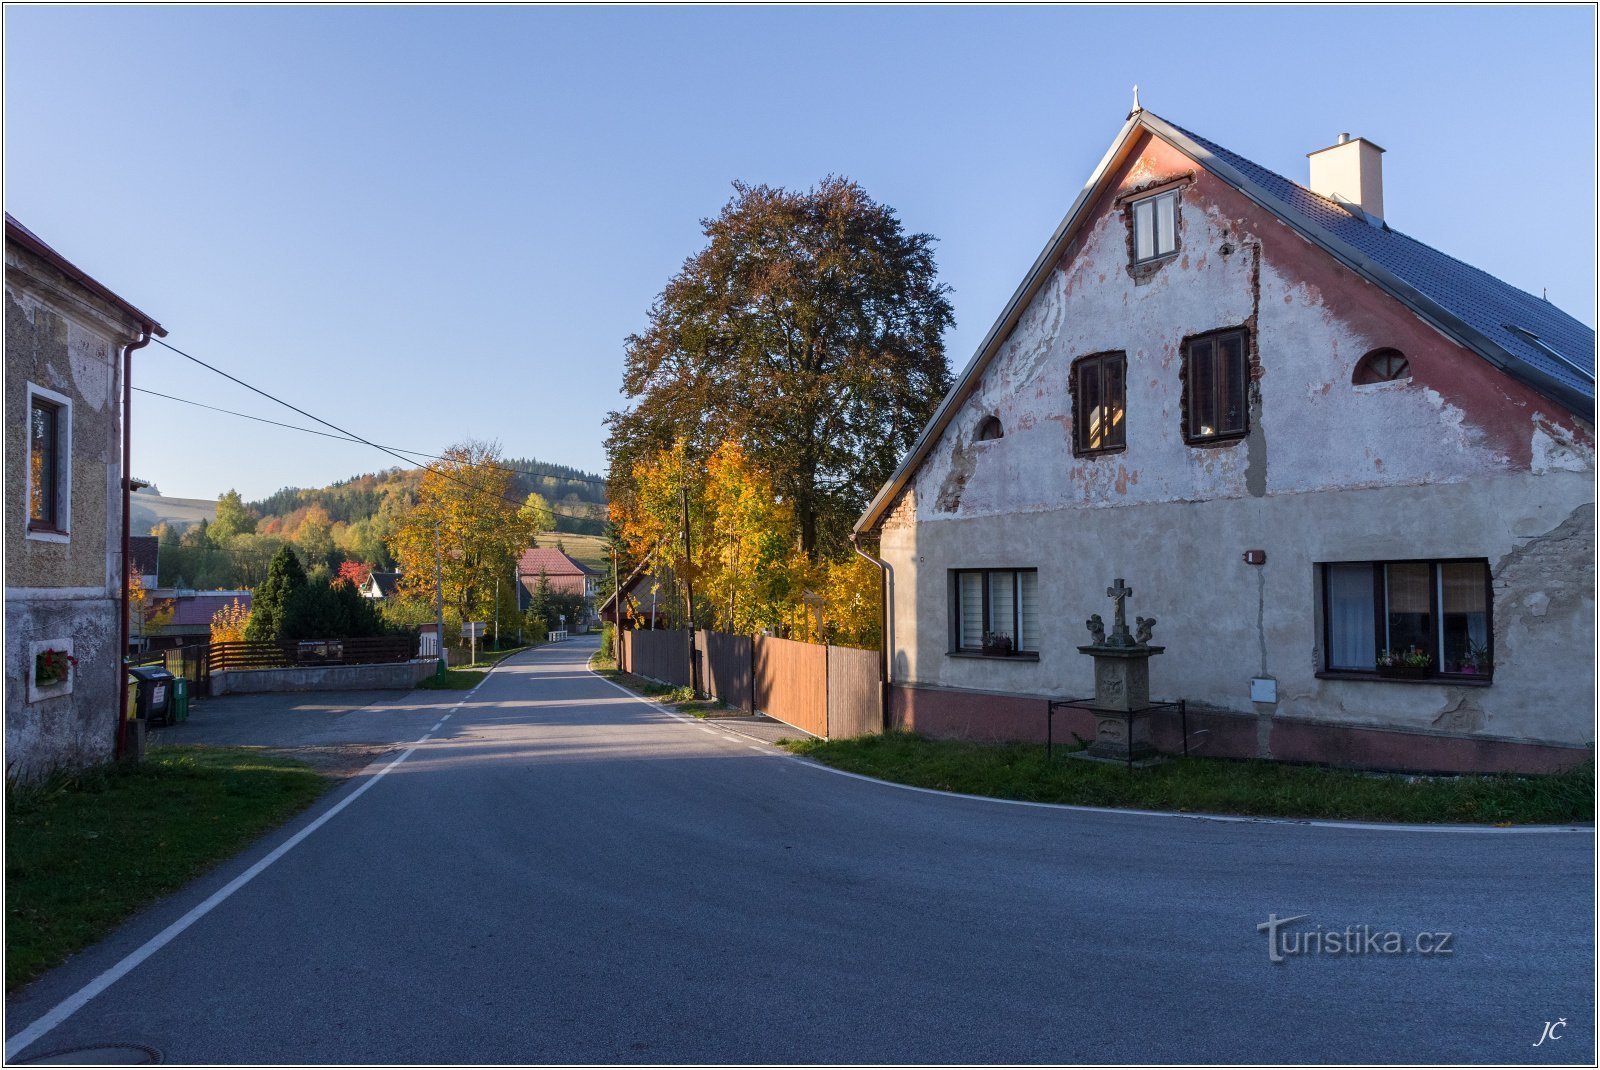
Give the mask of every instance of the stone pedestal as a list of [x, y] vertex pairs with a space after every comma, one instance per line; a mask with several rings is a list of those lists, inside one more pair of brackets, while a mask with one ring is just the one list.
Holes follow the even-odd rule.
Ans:
[[1092, 712], [1096, 720], [1095, 738], [1083, 755], [1087, 757], [1124, 762], [1137, 762], [1155, 757], [1156, 752], [1149, 738], [1149, 718], [1145, 716], [1128, 717], [1128, 711], [1137, 711], [1149, 705], [1149, 658], [1164, 651], [1160, 646], [1096, 644], [1078, 647], [1079, 651], [1095, 659], [1096, 710]]

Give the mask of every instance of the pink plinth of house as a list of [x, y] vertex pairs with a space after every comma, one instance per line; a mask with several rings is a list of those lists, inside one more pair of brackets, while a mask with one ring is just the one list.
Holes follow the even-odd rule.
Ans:
[[[1192, 755], [1232, 758], [1258, 758], [1355, 768], [1430, 772], [1549, 774], [1572, 768], [1586, 760], [1588, 748], [1329, 724], [1276, 716], [1264, 716], [1191, 708], [1187, 715], [1190, 750]], [[932, 739], [1043, 743], [1046, 737], [1046, 697], [915, 687], [892, 686], [890, 725], [900, 731], [913, 731]], [[1087, 711], [1065, 707], [1054, 715], [1054, 740], [1063, 746], [1094, 738], [1094, 720]], [[1182, 732], [1177, 711], [1150, 713], [1153, 745], [1164, 754], [1182, 753]]]

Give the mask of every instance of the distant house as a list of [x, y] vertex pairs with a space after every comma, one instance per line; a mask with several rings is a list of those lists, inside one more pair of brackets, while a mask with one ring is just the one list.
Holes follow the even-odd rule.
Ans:
[[373, 570], [370, 574], [366, 582], [361, 588], [361, 592], [364, 597], [375, 600], [386, 600], [398, 597], [401, 574], [399, 571], [386, 572]]
[[599, 573], [576, 561], [561, 550], [554, 548], [536, 547], [525, 550], [519, 559], [516, 570], [518, 610], [525, 612], [542, 576], [551, 592], [582, 597], [585, 601], [584, 619], [580, 622], [568, 622], [586, 627], [596, 620], [594, 603], [596, 578]]
[[159, 538], [151, 535], [144, 536], [130, 536], [128, 540], [130, 569], [135, 570], [151, 585], [157, 582], [159, 571]]
[[96, 281], [7, 214], [5, 218], [5, 656], [5, 746], [8, 780], [37, 780], [56, 768], [84, 766], [113, 757], [124, 694], [122, 652], [124, 440], [127, 369], [133, 351], [166, 332], [156, 321]]
[[246, 589], [201, 591], [188, 589], [152, 588], [148, 592], [149, 604], [156, 605], [171, 602], [173, 611], [171, 620], [164, 625], [144, 627], [135, 614], [130, 630], [130, 646], [146, 650], [158, 650], [210, 641], [212, 619], [216, 613], [236, 600], [248, 610], [252, 603], [252, 592]]
[[675, 627], [681, 623], [681, 597], [674, 573], [670, 566], [654, 562], [653, 556], [647, 556], [629, 575], [619, 581], [619, 590], [597, 607], [597, 614], [601, 620], [616, 623], [619, 617], [624, 629], [647, 629]]

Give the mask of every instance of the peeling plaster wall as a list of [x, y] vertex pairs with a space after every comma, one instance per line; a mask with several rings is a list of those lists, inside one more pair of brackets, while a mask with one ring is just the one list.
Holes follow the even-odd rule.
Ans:
[[[6, 245], [5, 326], [5, 447], [6, 459], [5, 536], [5, 750], [8, 779], [34, 780], [57, 768], [90, 764], [111, 757], [121, 683], [119, 610], [120, 594], [120, 354], [140, 332], [121, 312], [26, 251]], [[27, 389], [29, 382], [70, 398], [70, 536], [65, 542], [27, 538], [26, 472], [28, 415]], [[70, 639], [78, 662], [70, 693], [29, 703], [27, 682], [32, 671], [31, 642]]]
[[[1457, 345], [1176, 151], [1147, 135], [955, 416], [882, 527], [882, 553], [895, 569], [893, 674], [897, 683], [1035, 695], [1092, 694], [1091, 660], [1076, 652], [1088, 614], [1108, 612], [1104, 586], [1121, 575], [1137, 590], [1129, 611], [1160, 618], [1156, 639], [1168, 648], [1152, 665], [1153, 691], [1241, 712], [1569, 743], [1592, 740], [1594, 438], [1590, 427]], [[1497, 671], [1491, 688], [1320, 679], [1318, 561], [1487, 557], [1494, 575]], [[1038, 663], [947, 656], [949, 568], [1038, 567], [1043, 649]], [[1203, 449], [1184, 444], [1181, 425], [1181, 343], [1189, 335], [1242, 325], [1252, 329], [1251, 434]], [[1082, 459], [1073, 456], [1069, 367], [1076, 358], [1113, 349], [1128, 353], [1126, 450]], [[1187, 176], [1179, 210], [1179, 255], [1156, 269], [1129, 270], [1128, 226], [1115, 195]], [[1356, 362], [1376, 347], [1397, 347], [1410, 361], [1411, 379], [1372, 386], [1351, 385]], [[1277, 707], [1251, 705], [1248, 679], [1262, 673], [1279, 679]], [[991, 413], [1003, 423], [1003, 438], [974, 442], [977, 425]], [[1244, 565], [1245, 549], [1265, 549], [1266, 566]]]

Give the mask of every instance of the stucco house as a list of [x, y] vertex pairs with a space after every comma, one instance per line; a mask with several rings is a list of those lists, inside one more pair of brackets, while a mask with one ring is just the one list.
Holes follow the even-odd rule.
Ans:
[[128, 365], [131, 352], [166, 331], [153, 319], [83, 272], [9, 215], [5, 216], [5, 429], [6, 481], [5, 564], [5, 748], [8, 780], [34, 780], [57, 768], [85, 765], [110, 758], [114, 753], [123, 693], [124, 473]]
[[367, 579], [360, 589], [362, 595], [368, 599], [379, 600], [391, 600], [400, 597], [400, 579], [402, 574], [398, 571], [384, 571], [372, 570]]
[[[876, 535], [884, 564], [890, 723], [934, 736], [1032, 740], [1045, 733], [1045, 698], [1094, 694], [1086, 617], [1111, 613], [1106, 588], [1120, 577], [1135, 590], [1128, 612], [1157, 618], [1152, 697], [1189, 701], [1190, 745], [1201, 753], [1406, 769], [1547, 770], [1580, 761], [1594, 738], [1594, 331], [1556, 307], [1408, 237], [1386, 222], [1379, 146], [1357, 137], [1312, 153], [1305, 186], [1137, 108], [904, 462], [857, 523], [857, 538]], [[1161, 713], [1154, 737], [1167, 750], [1181, 742], [1175, 717]], [[1084, 713], [1056, 731], [1093, 735]]]

